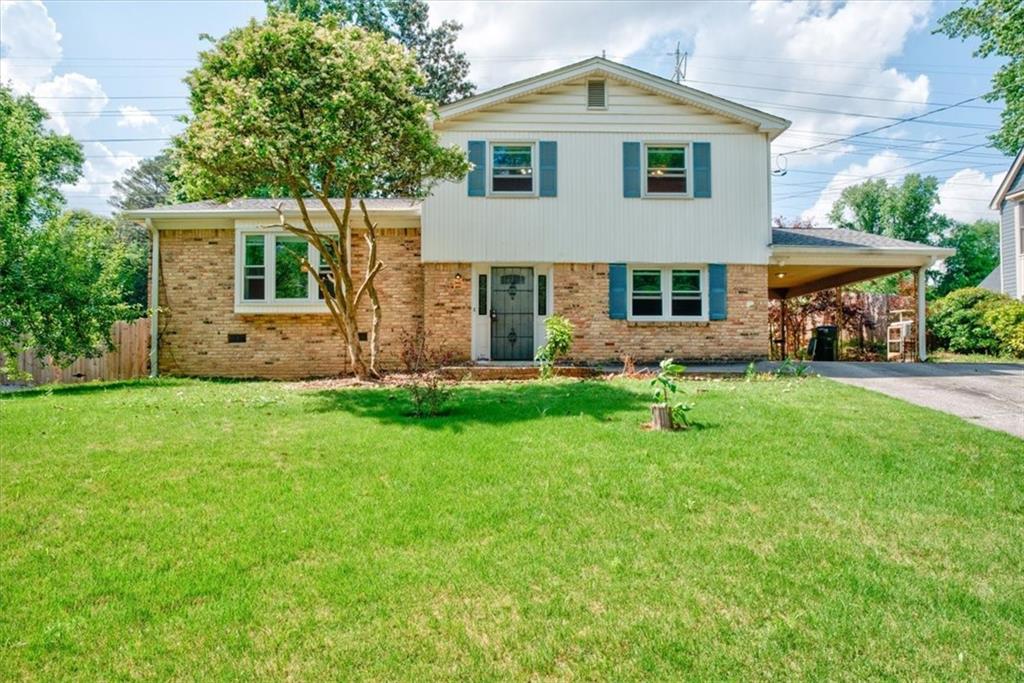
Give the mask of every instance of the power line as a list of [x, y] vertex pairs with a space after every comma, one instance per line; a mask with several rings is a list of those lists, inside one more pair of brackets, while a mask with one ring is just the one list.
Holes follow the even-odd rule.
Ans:
[[[897, 172], [926, 163], [929, 163], [953, 156], [961, 152], [959, 151], [954, 151], [926, 159], [917, 161], [900, 167], [877, 173], [865, 176], [859, 176], [859, 179], [864, 180], [872, 179]], [[830, 190], [826, 189], [821, 191], [815, 190], [801, 192], [781, 197], [775, 198], [781, 201], [817, 193], [822, 194]], [[974, 147], [986, 146], [987, 143], [980, 143]]]

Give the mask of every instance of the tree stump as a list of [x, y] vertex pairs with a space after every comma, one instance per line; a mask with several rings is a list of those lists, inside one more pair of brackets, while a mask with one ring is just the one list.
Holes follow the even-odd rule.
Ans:
[[652, 415], [651, 428], [654, 430], [675, 430], [670, 407], [666, 404], [654, 404], [650, 406]]

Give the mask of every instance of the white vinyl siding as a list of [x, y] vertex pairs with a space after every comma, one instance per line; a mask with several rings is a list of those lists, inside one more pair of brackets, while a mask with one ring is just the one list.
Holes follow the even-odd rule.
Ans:
[[[465, 183], [439, 183], [422, 208], [422, 255], [426, 262], [486, 262], [669, 263], [678, 262], [767, 264], [771, 239], [769, 189], [769, 146], [763, 134], [715, 135], [692, 132], [679, 138], [680, 143], [699, 140], [711, 143], [713, 198], [697, 201], [624, 199], [622, 181], [622, 142], [645, 140], [636, 134], [588, 132], [542, 134], [543, 138], [558, 142], [558, 197], [551, 201], [540, 202], [493, 195], [486, 203], [466, 196]], [[480, 133], [442, 132], [441, 143], [465, 149], [468, 139], [487, 139]], [[534, 133], [493, 132], [493, 139], [534, 141]], [[585, 119], [592, 114], [581, 111], [577, 92], [577, 115]], [[670, 137], [661, 134], [652, 140], [671, 143]]]

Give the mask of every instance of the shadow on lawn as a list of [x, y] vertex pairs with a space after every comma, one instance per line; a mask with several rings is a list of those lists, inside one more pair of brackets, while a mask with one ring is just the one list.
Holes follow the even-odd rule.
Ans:
[[169, 377], [167, 378], [145, 378], [126, 380], [104, 381], [94, 381], [71, 384], [42, 385], [34, 387], [26, 387], [0, 394], [0, 400], [6, 399], [10, 400], [25, 399], [50, 395], [63, 396], [84, 395], [117, 391], [131, 391], [192, 385], [198, 382], [204, 382], [212, 384], [234, 384], [249, 381], [230, 378], [206, 378], [196, 379], [180, 377]]
[[416, 418], [409, 415], [410, 403], [407, 392], [400, 388], [373, 391], [347, 390], [321, 391], [312, 393], [315, 412], [344, 411], [358, 416], [371, 418], [383, 423], [431, 429], [448, 429], [459, 431], [472, 424], [499, 425], [543, 419], [547, 417], [584, 416], [598, 422], [611, 421], [621, 418], [641, 421], [647, 416], [650, 400], [645, 393], [636, 392], [614, 383], [602, 381], [475, 385], [457, 387], [444, 415], [428, 418]]

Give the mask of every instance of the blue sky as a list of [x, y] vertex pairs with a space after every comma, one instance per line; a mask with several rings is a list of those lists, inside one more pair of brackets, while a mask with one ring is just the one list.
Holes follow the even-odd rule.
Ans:
[[[672, 75], [676, 42], [688, 53], [687, 84], [794, 120], [792, 129], [775, 142], [776, 163], [787, 171], [773, 180], [775, 215], [811, 218], [824, 226], [828, 209], [842, 187], [872, 176], [896, 180], [911, 172], [931, 173], [942, 181], [940, 210], [961, 221], [992, 216], [986, 205], [1011, 160], [985, 145], [985, 134], [997, 127], [1001, 104], [978, 100], [845, 142], [831, 142], [984, 94], [999, 61], [972, 58], [973, 46], [932, 34], [937, 19], [959, 2], [551, 2], [431, 2], [432, 20], [457, 19], [465, 25], [459, 44], [473, 63], [472, 78], [481, 90], [607, 51], [609, 58], [664, 76]], [[141, 158], [155, 154], [181, 125], [174, 120], [187, 106], [182, 78], [194, 61], [202, 32], [215, 36], [264, 13], [263, 1], [25, 1], [0, 0], [0, 78], [33, 95], [53, 113], [52, 126], [82, 139], [87, 155], [86, 179], [67, 192], [70, 204], [107, 213], [111, 182]]]

